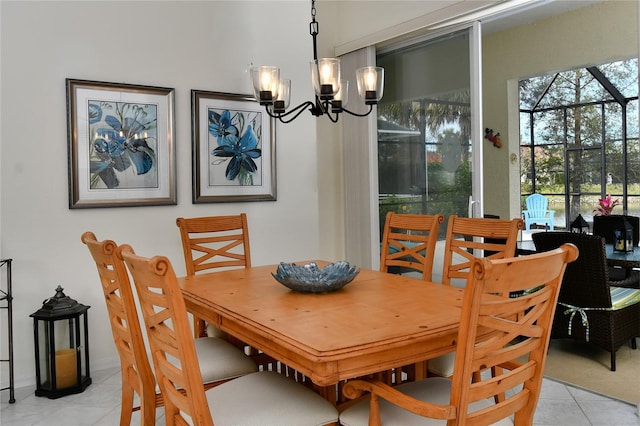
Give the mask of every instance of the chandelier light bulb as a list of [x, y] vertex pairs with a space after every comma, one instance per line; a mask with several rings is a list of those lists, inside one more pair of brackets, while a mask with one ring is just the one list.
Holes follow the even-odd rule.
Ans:
[[317, 95], [323, 100], [330, 100], [339, 92], [340, 70], [340, 60], [335, 58], [322, 58], [320, 59], [316, 59], [311, 62], [312, 84]]
[[365, 71], [365, 76], [364, 78], [366, 90], [373, 91], [371, 90], [376, 90], [376, 86], [377, 74], [373, 71], [369, 69]]
[[279, 68], [274, 66], [262, 66], [260, 67], [253, 67], [250, 69], [250, 73], [253, 84], [254, 91], [254, 95], [261, 105], [270, 105], [278, 98], [278, 88], [280, 79], [279, 76]]
[[321, 82], [325, 82], [330, 81], [331, 75], [331, 70], [330, 65], [325, 63], [326, 64], [322, 64], [321, 81]]
[[290, 79], [280, 79], [278, 87], [278, 95], [276, 100], [274, 104], [274, 112], [279, 113], [284, 113], [289, 106], [290, 100], [290, 89], [291, 83]]
[[374, 105], [381, 99], [383, 94], [384, 74], [384, 68], [371, 66], [369, 67], [364, 67], [356, 70], [357, 83], [359, 96], [364, 100], [366, 105]]
[[264, 90], [270, 89], [272, 85], [272, 81], [270, 73], [266, 72], [265, 72], [261, 74], [261, 87]]

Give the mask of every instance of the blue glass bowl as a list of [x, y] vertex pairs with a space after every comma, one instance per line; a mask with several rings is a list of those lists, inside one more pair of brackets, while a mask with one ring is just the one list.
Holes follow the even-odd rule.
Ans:
[[276, 272], [271, 274], [276, 280], [290, 289], [296, 291], [306, 293], [323, 293], [335, 291], [342, 288], [356, 277], [361, 270], [357, 267], [345, 261], [332, 263], [320, 269], [315, 262], [303, 265], [298, 265], [294, 263], [287, 263], [281, 262], [277, 268]]

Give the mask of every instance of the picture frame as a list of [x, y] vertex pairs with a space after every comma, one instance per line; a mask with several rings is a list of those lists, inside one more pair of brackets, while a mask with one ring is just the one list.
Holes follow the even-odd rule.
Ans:
[[276, 189], [276, 151], [275, 122], [251, 95], [247, 95], [191, 89], [192, 109], [192, 160], [193, 178], [192, 203], [264, 201], [273, 201], [277, 200]]
[[174, 89], [161, 87], [71, 79], [66, 80], [67, 107], [69, 202], [69, 209], [84, 208], [177, 205], [174, 131]]

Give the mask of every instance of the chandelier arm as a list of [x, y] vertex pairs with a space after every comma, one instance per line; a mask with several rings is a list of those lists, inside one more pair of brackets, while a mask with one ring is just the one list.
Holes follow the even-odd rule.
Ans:
[[342, 111], [354, 116], [360, 117], [364, 117], [369, 115], [372, 112], [373, 108], [373, 104], [369, 105], [369, 110], [365, 113], [359, 113], [353, 112], [345, 108], [342, 108]]
[[315, 99], [315, 103], [311, 109], [311, 112], [313, 115], [318, 117], [323, 115], [324, 114], [328, 114], [329, 110], [329, 101], [327, 100], [322, 101], [316, 94]]
[[[269, 109], [267, 105], [266, 110], [270, 117], [275, 118], [285, 124], [290, 122], [297, 118], [303, 112], [308, 108], [310, 109], [314, 107], [314, 105], [311, 101], [307, 101], [284, 113], [275, 113]], [[293, 114], [294, 116], [287, 120], [288, 119], [284, 119], [289, 116]]]
[[339, 118], [339, 113], [335, 113], [335, 117], [333, 117], [329, 111], [326, 111], [326, 115], [332, 123], [337, 123]]

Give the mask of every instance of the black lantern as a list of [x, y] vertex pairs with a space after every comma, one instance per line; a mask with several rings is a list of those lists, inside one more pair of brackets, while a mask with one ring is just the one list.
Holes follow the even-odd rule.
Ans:
[[589, 232], [589, 226], [585, 219], [583, 218], [581, 214], [579, 214], [575, 220], [571, 223], [570, 228], [571, 232], [581, 233], [585, 234]]
[[87, 313], [89, 306], [82, 305], [64, 294], [62, 287], [58, 286], [54, 296], [45, 300], [41, 309], [30, 315], [34, 320], [35, 355], [36, 361], [36, 396], [44, 396], [53, 399], [71, 394], [82, 393], [91, 383], [89, 368], [89, 357]]
[[632, 252], [634, 248], [634, 229], [627, 220], [623, 216], [618, 223], [614, 231], [614, 251], [625, 252]]

